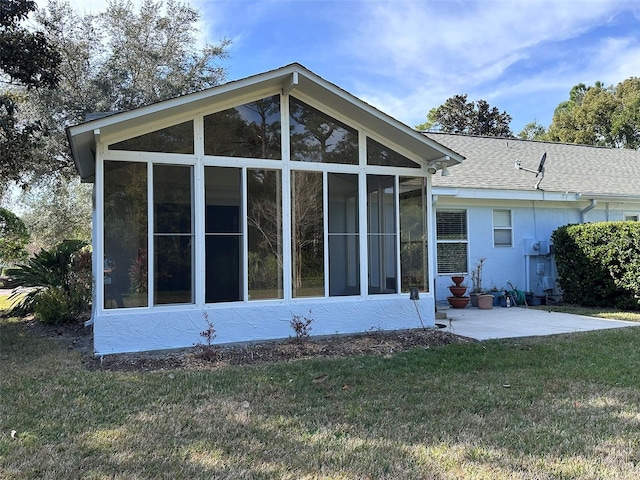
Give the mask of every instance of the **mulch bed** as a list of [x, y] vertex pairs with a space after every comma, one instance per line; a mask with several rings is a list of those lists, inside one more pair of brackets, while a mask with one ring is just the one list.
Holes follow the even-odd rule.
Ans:
[[368, 355], [388, 356], [403, 351], [415, 348], [433, 348], [455, 343], [471, 343], [473, 339], [452, 334], [436, 328], [403, 330], [390, 332], [374, 331], [352, 335], [341, 335], [321, 337], [310, 337], [298, 340], [294, 338], [284, 340], [242, 344], [202, 346], [166, 352], [150, 352], [106, 355], [99, 357], [94, 356], [92, 347], [93, 339], [92, 328], [77, 324], [51, 326], [30, 320], [25, 326], [34, 334], [48, 337], [60, 342], [69, 350], [80, 352], [83, 365], [90, 370], [117, 371], [150, 371], [180, 369], [210, 369], [233, 365], [246, 365], [293, 361], [301, 359], [316, 358], [335, 358]]

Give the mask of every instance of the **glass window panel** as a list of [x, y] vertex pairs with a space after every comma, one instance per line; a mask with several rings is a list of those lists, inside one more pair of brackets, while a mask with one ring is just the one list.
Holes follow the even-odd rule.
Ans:
[[301, 297], [324, 296], [324, 235], [323, 212], [323, 181], [321, 172], [303, 172], [295, 171], [291, 173], [292, 233], [293, 271], [293, 297]]
[[358, 207], [358, 176], [351, 174], [339, 174], [329, 173], [328, 178], [328, 202], [329, 210], [328, 214], [329, 230], [329, 296], [360, 295], [360, 290]]
[[494, 227], [511, 227], [511, 210], [493, 210], [493, 217]]
[[169, 153], [194, 154], [194, 132], [193, 121], [188, 121], [183, 123], [152, 132], [109, 145], [110, 150], [118, 150], [156, 152]]
[[389, 148], [367, 137], [367, 165], [403, 167], [414, 168], [422, 168], [419, 164], [409, 159]]
[[425, 189], [425, 178], [400, 177], [399, 207], [400, 213], [400, 232], [401, 288], [401, 292], [409, 292], [411, 287], [416, 287], [421, 291], [428, 291], [429, 285], [428, 279], [427, 250], [426, 204]]
[[367, 175], [367, 191], [368, 245], [369, 281], [368, 290], [369, 294], [397, 293], [398, 290], [396, 256], [395, 189], [395, 176]]
[[192, 232], [192, 202], [191, 181], [192, 171], [190, 166], [161, 165], [157, 164], [154, 167], [154, 232], [159, 233], [182, 233], [187, 234]]
[[242, 262], [241, 264], [242, 239], [241, 235], [207, 235], [205, 241], [206, 269], [205, 302], [208, 303], [237, 301], [242, 300], [242, 294], [243, 284], [241, 274]]
[[104, 308], [143, 307], [148, 305], [148, 274], [147, 245], [148, 240], [147, 167], [146, 163], [104, 161]]
[[247, 212], [248, 234], [248, 287], [250, 300], [265, 299], [284, 299], [283, 280], [282, 235], [282, 185], [281, 172], [274, 170], [256, 170], [248, 169], [247, 174]]
[[154, 304], [158, 305], [163, 304], [193, 303], [192, 266], [192, 257], [193, 244], [191, 235], [170, 235], [166, 236], [156, 235], [154, 242], [154, 252], [155, 258], [154, 267], [155, 271], [154, 280]]
[[206, 234], [205, 249], [206, 275], [205, 288], [205, 299], [206, 303], [236, 301], [243, 300], [242, 264], [242, 189], [241, 180], [242, 170], [235, 168], [213, 167], [205, 167], [205, 230]]
[[512, 237], [510, 229], [494, 229], [494, 246], [512, 246]]
[[340, 122], [312, 107], [290, 96], [290, 141], [291, 159], [297, 161], [328, 163], [349, 164], [355, 165], [359, 163], [358, 148], [358, 135], [356, 130]]
[[440, 210], [436, 212], [436, 218], [437, 236], [438, 240], [467, 240], [466, 211], [462, 210], [450, 211], [442, 211]]
[[467, 243], [438, 243], [437, 246], [438, 268], [438, 273], [443, 274], [464, 273], [468, 272], [467, 253]]
[[281, 134], [280, 95], [270, 97], [215, 113], [204, 117], [205, 154], [218, 156], [273, 159], [281, 159]]
[[154, 268], [155, 287], [154, 292], [154, 304], [181, 303], [193, 303], [193, 263], [192, 166], [154, 165], [153, 171], [154, 213]]

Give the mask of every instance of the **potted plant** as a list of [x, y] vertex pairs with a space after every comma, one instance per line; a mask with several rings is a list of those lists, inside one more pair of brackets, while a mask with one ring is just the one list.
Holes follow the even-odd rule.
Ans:
[[484, 264], [486, 257], [480, 257], [474, 266], [473, 270], [471, 271], [472, 285], [472, 290], [470, 294], [471, 305], [477, 307], [478, 305], [478, 296], [484, 293], [482, 286], [482, 272]]
[[504, 297], [504, 289], [498, 289], [494, 284], [491, 288], [490, 292], [494, 298], [493, 299], [493, 306], [500, 306], [500, 301], [501, 297]]

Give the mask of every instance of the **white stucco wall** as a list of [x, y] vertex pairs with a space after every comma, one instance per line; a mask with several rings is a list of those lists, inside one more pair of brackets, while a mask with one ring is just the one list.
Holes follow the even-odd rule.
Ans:
[[176, 307], [165, 306], [155, 309], [129, 309], [121, 311], [113, 310], [96, 316], [94, 326], [94, 346], [96, 355], [190, 347], [197, 343], [207, 343], [200, 333], [208, 327], [205, 317], [205, 311], [216, 332], [215, 344], [295, 337], [295, 333], [289, 324], [294, 314], [313, 318], [310, 335], [329, 335], [339, 333], [358, 333], [370, 330], [390, 330], [427, 327], [434, 327], [435, 312], [433, 296], [421, 293], [418, 302], [411, 301], [408, 295], [382, 295], [366, 298], [362, 297], [298, 301], [289, 304], [247, 303], [230, 306], [211, 305], [204, 308]]
[[[530, 290], [537, 294], [541, 294], [549, 279], [544, 277], [556, 278], [555, 267], [550, 256], [524, 255], [533, 251], [527, 250], [531, 239], [550, 241], [551, 234], [558, 227], [569, 224], [581, 223], [583, 216], [585, 222], [610, 221], [623, 220], [623, 215], [640, 211], [640, 203], [626, 202], [597, 201], [595, 207], [582, 215], [582, 211], [591, 205], [590, 200], [574, 199], [563, 201], [530, 201], [501, 199], [496, 200], [450, 197], [439, 195], [434, 205], [434, 209], [444, 208], [467, 209], [469, 253], [469, 268], [472, 269], [479, 257], [486, 257], [483, 272], [483, 288], [488, 289], [494, 286], [500, 289], [509, 288], [508, 281], [521, 290]], [[513, 247], [493, 247], [493, 212], [494, 208], [511, 210], [513, 226]], [[436, 278], [436, 301], [445, 301], [450, 294], [448, 286], [452, 285], [450, 275], [438, 274]], [[538, 264], [542, 264], [544, 272], [541, 276], [537, 274]], [[470, 291], [472, 284], [470, 275], [465, 276]]]

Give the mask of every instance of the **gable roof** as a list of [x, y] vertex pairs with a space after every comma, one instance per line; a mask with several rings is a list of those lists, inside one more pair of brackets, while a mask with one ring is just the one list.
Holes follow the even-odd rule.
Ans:
[[633, 150], [525, 140], [509, 138], [473, 136], [428, 132], [426, 136], [456, 151], [465, 157], [465, 161], [451, 170], [451, 176], [433, 175], [433, 187], [469, 189], [536, 192], [533, 187], [537, 183], [536, 174], [515, 168], [515, 161], [520, 160], [522, 167], [537, 171], [542, 154], [546, 152], [545, 175], [539, 186], [540, 192], [568, 193], [579, 194], [587, 198], [609, 197], [614, 198], [634, 198], [640, 200], [640, 151]]
[[67, 135], [76, 167], [83, 181], [92, 181], [95, 169], [95, 156], [97, 136], [139, 127], [140, 125], [170, 116], [184, 115], [201, 110], [210, 110], [215, 103], [229, 102], [236, 98], [251, 95], [258, 95], [262, 92], [279, 90], [285, 93], [300, 91], [333, 110], [339, 112], [347, 118], [352, 118], [380, 136], [405, 148], [426, 162], [442, 161], [439, 166], [451, 166], [462, 161], [463, 157], [413, 129], [320, 77], [299, 64], [295, 63], [281, 68], [190, 94], [132, 110], [96, 119], [67, 128]]

